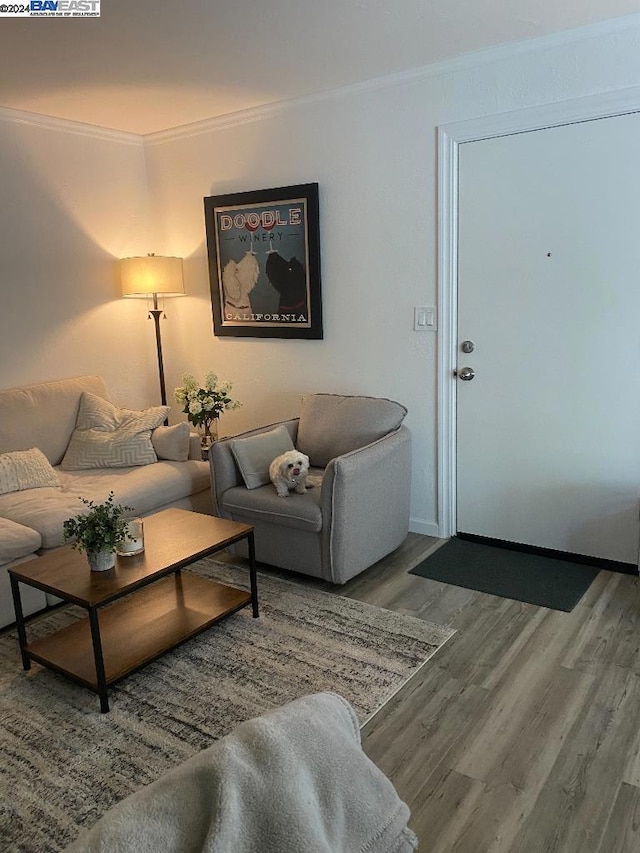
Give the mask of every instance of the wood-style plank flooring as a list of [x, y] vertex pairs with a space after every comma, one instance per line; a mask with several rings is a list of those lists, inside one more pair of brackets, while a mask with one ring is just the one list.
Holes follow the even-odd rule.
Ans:
[[334, 592], [457, 629], [457, 633], [362, 730], [363, 746], [370, 758], [387, 774], [412, 811], [410, 824], [419, 837], [422, 853], [630, 853], [640, 852], [640, 580], [636, 577], [602, 571], [572, 613], [564, 613], [451, 586], [407, 574], [439, 542], [412, 533], [399, 551]]

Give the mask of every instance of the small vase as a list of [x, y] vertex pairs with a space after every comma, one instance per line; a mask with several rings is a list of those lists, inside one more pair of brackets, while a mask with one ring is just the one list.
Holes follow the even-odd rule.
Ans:
[[113, 568], [116, 562], [116, 554], [115, 550], [104, 550], [97, 552], [87, 553], [87, 557], [91, 571], [97, 571], [95, 572], [106, 571]]
[[214, 442], [215, 443], [218, 439], [218, 419], [214, 419], [210, 422], [205, 422], [203, 425], [203, 433], [201, 437], [201, 446], [203, 450], [208, 450]]

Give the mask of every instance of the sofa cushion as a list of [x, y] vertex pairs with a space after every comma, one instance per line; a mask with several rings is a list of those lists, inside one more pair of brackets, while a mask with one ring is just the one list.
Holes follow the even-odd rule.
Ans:
[[43, 453], [37, 448], [0, 454], [0, 495], [27, 489], [33, 489], [51, 486], [55, 487], [60, 485], [57, 474]]
[[151, 434], [151, 439], [154, 451], [159, 459], [174, 461], [185, 461], [189, 458], [191, 427], [186, 421], [172, 426], [159, 426], [154, 429]]
[[58, 465], [62, 459], [75, 426], [82, 391], [89, 391], [107, 400], [108, 394], [102, 378], [98, 376], [83, 376], [74, 378], [43, 383], [0, 391], [0, 453], [37, 447], [41, 449], [52, 465]]
[[245, 438], [231, 439], [230, 444], [231, 450], [240, 470], [247, 489], [254, 489], [270, 483], [269, 464], [278, 456], [295, 448], [289, 432], [283, 424], [274, 429]]
[[58, 470], [62, 487], [28, 490], [0, 496], [0, 516], [34, 529], [41, 535], [43, 549], [64, 545], [63, 522], [83, 510], [80, 497], [100, 503], [106, 499], [110, 491], [114, 490], [115, 502], [134, 507], [128, 515], [143, 515], [209, 488], [209, 472], [207, 462], [190, 460], [186, 462], [164, 461], [141, 467], [66, 472]]
[[[15, 622], [15, 617], [10, 578], [7, 570], [23, 563], [37, 559], [37, 555], [33, 553], [29, 554], [5, 564], [0, 564], [0, 628]], [[23, 615], [27, 616], [45, 608], [47, 604], [46, 594], [42, 590], [20, 583], [20, 593]]]
[[241, 520], [247, 523], [256, 523], [264, 521], [318, 533], [322, 528], [322, 517], [320, 505], [321, 488], [310, 489], [303, 496], [292, 492], [287, 498], [279, 497], [273, 486], [269, 484], [249, 491], [243, 486], [233, 487], [225, 491], [222, 500], [222, 508], [232, 516], [234, 520]]
[[399, 403], [387, 399], [361, 396], [345, 396], [326, 394], [318, 394], [304, 397], [298, 430], [297, 449], [309, 456], [312, 466], [325, 467], [334, 458], [369, 444], [398, 429], [407, 413], [407, 409]]
[[151, 432], [168, 417], [169, 406], [161, 406], [138, 411], [117, 408], [111, 403], [91, 393], [84, 392], [81, 398], [76, 426], [61, 465], [64, 470], [81, 470], [103, 468], [120, 468], [152, 464], [158, 460], [151, 441]]
[[32, 554], [41, 547], [42, 542], [40, 534], [35, 530], [5, 518], [0, 518], [0, 564], [5, 564]]

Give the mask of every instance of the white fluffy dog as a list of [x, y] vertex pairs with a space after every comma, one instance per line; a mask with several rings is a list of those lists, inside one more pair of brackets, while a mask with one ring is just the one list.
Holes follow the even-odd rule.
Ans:
[[306, 490], [306, 482], [309, 466], [309, 457], [295, 449], [280, 455], [273, 460], [269, 467], [269, 475], [278, 495], [282, 497], [288, 497], [290, 491], [294, 491], [299, 494], [304, 494]]

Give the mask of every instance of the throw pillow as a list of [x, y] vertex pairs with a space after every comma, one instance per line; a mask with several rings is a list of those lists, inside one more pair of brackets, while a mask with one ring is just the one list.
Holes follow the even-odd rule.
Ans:
[[249, 437], [230, 440], [231, 450], [240, 470], [247, 489], [255, 489], [270, 482], [268, 468], [274, 458], [285, 452], [295, 449], [290, 434], [283, 424], [274, 429]]
[[298, 449], [310, 457], [311, 466], [325, 468], [332, 459], [367, 445], [398, 429], [408, 411], [403, 405], [389, 399], [360, 396], [346, 396], [321, 393], [304, 397], [298, 431]]
[[191, 428], [188, 423], [184, 422], [171, 426], [159, 426], [155, 428], [151, 434], [151, 441], [156, 454], [159, 459], [182, 462], [188, 460]]
[[42, 451], [37, 448], [21, 451], [16, 451], [0, 454], [0, 495], [33, 488], [52, 487], [60, 487], [60, 482], [57, 474]]
[[134, 467], [153, 463], [158, 460], [151, 441], [151, 432], [162, 423], [169, 413], [169, 406], [160, 406], [138, 411], [118, 408], [111, 403], [89, 392], [84, 392], [81, 397], [76, 426], [61, 465], [64, 470]]

